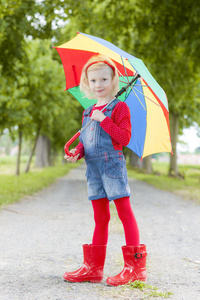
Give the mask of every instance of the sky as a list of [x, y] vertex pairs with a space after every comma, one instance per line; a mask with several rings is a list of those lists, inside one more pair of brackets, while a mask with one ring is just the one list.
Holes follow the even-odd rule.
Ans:
[[200, 137], [197, 137], [197, 126], [193, 126], [191, 127], [183, 130], [183, 135], [179, 136], [179, 141], [182, 141], [187, 144], [183, 144], [179, 143], [178, 142], [177, 147], [178, 152], [187, 151], [193, 153], [197, 147], [200, 147]]

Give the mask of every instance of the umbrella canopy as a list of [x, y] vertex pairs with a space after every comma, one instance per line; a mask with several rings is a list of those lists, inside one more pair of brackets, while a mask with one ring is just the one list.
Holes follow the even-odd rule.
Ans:
[[62, 45], [55, 47], [61, 58], [65, 72], [66, 82], [66, 88], [81, 104], [85, 109], [95, 103], [96, 100], [87, 99], [80, 91], [79, 87], [81, 74], [83, 67], [90, 58], [96, 54], [100, 54], [105, 55], [112, 59], [118, 70], [120, 82], [120, 88], [128, 84], [137, 72], [140, 76], [135, 83], [123, 94], [118, 98], [122, 101], [125, 101], [129, 107], [131, 112], [132, 136], [128, 147], [140, 157], [144, 157], [156, 153], [172, 151], [171, 144], [169, 122], [169, 114], [167, 97], [164, 91], [150, 73], [142, 61], [117, 47], [111, 43], [103, 39], [82, 33], [78, 33], [76, 37]]

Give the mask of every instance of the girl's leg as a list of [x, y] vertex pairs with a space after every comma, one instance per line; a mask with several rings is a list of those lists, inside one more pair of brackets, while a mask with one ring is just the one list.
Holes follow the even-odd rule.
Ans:
[[124, 261], [124, 267], [122, 271], [117, 275], [112, 277], [108, 277], [106, 281], [109, 285], [115, 286], [127, 284], [127, 283], [137, 281], [135, 280], [145, 281], [147, 277], [146, 270], [146, 245], [142, 244], [139, 244], [139, 232], [136, 220], [133, 213], [131, 206], [129, 197], [126, 197], [114, 200], [118, 213], [119, 217], [122, 222], [124, 229], [126, 242], [126, 246], [123, 246], [122, 249]]
[[123, 197], [125, 198], [121, 198], [114, 200], [118, 214], [119, 217], [123, 225], [125, 234], [126, 245], [129, 246], [138, 246], [139, 244], [139, 232], [137, 223], [131, 206], [130, 199], [129, 197]]
[[94, 245], [107, 245], [108, 237], [108, 226], [110, 219], [110, 215], [109, 202], [107, 198], [103, 198], [96, 200], [92, 200], [92, 204], [94, 212], [94, 216], [95, 226], [92, 243]]

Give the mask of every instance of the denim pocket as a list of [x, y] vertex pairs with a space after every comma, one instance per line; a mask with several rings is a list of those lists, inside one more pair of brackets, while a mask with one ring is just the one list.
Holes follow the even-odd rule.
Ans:
[[93, 163], [91, 163], [87, 165], [86, 176], [86, 178], [91, 180], [94, 181], [95, 179], [98, 180], [100, 179], [100, 177], [99, 173], [97, 169], [97, 166]]
[[107, 162], [106, 160], [106, 173], [108, 177], [113, 178], [120, 179], [118, 178], [123, 178], [124, 176], [125, 162], [123, 158], [121, 157], [115, 157], [113, 158], [109, 158]]

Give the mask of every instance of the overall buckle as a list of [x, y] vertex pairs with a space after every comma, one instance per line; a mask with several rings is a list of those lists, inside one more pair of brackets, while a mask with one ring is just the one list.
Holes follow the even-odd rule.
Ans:
[[133, 256], [135, 256], [135, 258], [140, 259], [143, 257], [143, 253], [137, 253]]

